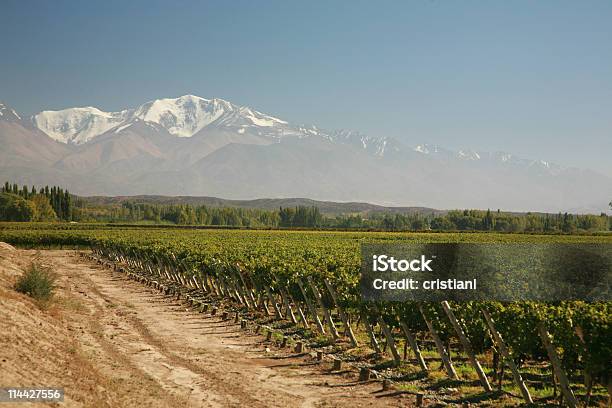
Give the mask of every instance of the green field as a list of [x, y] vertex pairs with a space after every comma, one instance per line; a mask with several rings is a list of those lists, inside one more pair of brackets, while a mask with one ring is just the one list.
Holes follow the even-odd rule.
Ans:
[[[612, 243], [611, 235], [549, 235], [466, 233], [325, 232], [319, 231], [194, 229], [127, 226], [117, 227], [99, 224], [68, 224], [0, 223], [0, 240], [25, 248], [93, 248], [103, 257], [129, 265], [134, 272], [151, 277], [161, 277], [170, 270], [169, 280], [194, 293], [198, 291], [190, 283], [194, 278], [201, 283], [208, 278], [220, 285], [282, 306], [285, 299], [296, 308], [309, 309], [300, 284], [306, 287], [307, 296], [315, 298], [314, 289], [322, 293], [322, 302], [331, 312], [340, 333], [345, 328], [339, 316], [341, 310], [348, 315], [361, 347], [351, 347], [343, 340], [335, 342], [335, 352], [379, 369], [394, 366], [388, 375], [407, 389], [431, 387], [440, 384], [461, 388], [459, 401], [505, 401], [509, 404], [520, 402], [520, 395], [507, 368], [503, 377], [501, 393], [484, 393], [459, 341], [455, 330], [439, 304], [421, 304], [422, 310], [413, 303], [378, 303], [376, 308], [361, 301], [359, 292], [360, 244], [374, 242], [587, 242]], [[550, 334], [555, 349], [579, 399], [585, 400], [591, 378], [594, 383], [591, 400], [595, 404], [605, 404], [606, 389], [612, 378], [612, 314], [610, 303], [561, 302], [557, 303], [511, 302], [470, 302], [451, 305], [471, 344], [489, 377], [500, 378], [501, 365], [495, 362], [499, 354], [482, 314], [483, 309], [489, 312], [521, 372], [534, 399], [539, 402], [552, 402], [553, 384], [548, 355], [538, 334], [538, 327], [541, 323]], [[383, 325], [389, 326], [395, 345], [400, 349], [407, 342], [400, 322], [405, 323], [418, 341], [426, 358], [439, 361], [440, 350], [431, 340], [437, 334], [451, 356], [458, 374], [458, 380], [449, 379], [444, 368], [431, 368], [424, 379], [418, 375], [418, 366], [414, 358], [394, 363], [388, 350], [373, 360], [369, 357], [371, 343], [363, 320], [371, 321], [382, 348], [384, 341]], [[269, 325], [317, 343], [330, 343], [329, 330], [325, 336], [314, 329], [296, 331], [288, 328], [287, 321], [258, 316]], [[337, 293], [337, 304], [331, 297], [323, 279], [329, 281]], [[426, 317], [433, 326], [433, 331], [425, 322]], [[306, 285], [310, 278], [315, 288]], [[319, 314], [323, 309], [320, 304], [316, 309]], [[439, 365], [430, 360], [429, 365], [435, 367]]]

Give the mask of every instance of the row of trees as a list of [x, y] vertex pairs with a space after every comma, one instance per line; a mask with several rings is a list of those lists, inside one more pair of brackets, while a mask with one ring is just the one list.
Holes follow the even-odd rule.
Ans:
[[368, 229], [396, 231], [422, 231], [426, 230], [445, 231], [474, 231], [567, 233], [605, 231], [610, 229], [610, 218], [606, 215], [543, 214], [518, 214], [487, 210], [462, 210], [450, 211], [444, 214], [394, 214], [382, 212], [365, 215], [358, 214], [342, 215], [331, 217], [322, 215], [317, 207], [308, 207], [304, 206], [281, 208], [277, 210], [267, 210], [236, 208], [215, 208], [203, 206], [183, 205], [162, 205], [146, 203], [125, 202], [118, 206], [111, 206], [83, 209], [81, 221], [129, 222], [149, 221], [155, 223], [169, 223], [183, 225], [206, 225], [260, 228], [290, 227], [313, 228]]
[[506, 213], [499, 211], [464, 210], [460, 211], [451, 211], [443, 216], [432, 218], [429, 222], [431, 230], [465, 230], [511, 232], [556, 232], [573, 233], [581, 231], [606, 231], [610, 228], [609, 217], [603, 213], [599, 215], [576, 215], [567, 213], [561, 214], [535, 214], [531, 213], [521, 214]]
[[610, 217], [603, 213], [599, 215], [550, 214], [532, 213], [520, 214], [486, 210], [456, 210], [441, 214], [406, 214], [382, 212], [377, 213], [340, 215], [335, 217], [323, 216], [317, 207], [298, 206], [270, 210], [235, 208], [219, 208], [189, 205], [167, 205], [127, 201], [119, 204], [91, 206], [81, 199], [74, 199], [67, 190], [57, 187], [30, 188], [6, 182], [1, 191], [3, 195], [0, 204], [0, 220], [11, 221], [45, 221], [58, 219], [88, 222], [137, 222], [168, 223], [182, 225], [204, 225], [261, 228], [290, 227], [313, 228], [368, 229], [395, 231], [422, 231], [426, 230], [445, 231], [476, 231], [565, 233], [606, 231], [611, 229]]
[[91, 207], [80, 205], [75, 209], [75, 216], [81, 221], [126, 222], [138, 222], [142, 221], [154, 223], [169, 223], [181, 225], [206, 225], [260, 228], [261, 227], [276, 227], [280, 225], [279, 213], [256, 209], [232, 208], [215, 208], [203, 206], [183, 205], [164, 205], [132, 202], [128, 201], [120, 205]]
[[73, 201], [72, 197], [68, 191], [56, 186], [48, 187], [50, 186], [41, 187], [38, 191], [35, 186], [29, 187], [25, 185], [20, 187], [16, 184], [11, 184], [6, 182], [0, 191], [3, 195], [3, 204], [2, 220], [9, 221], [45, 221], [58, 219], [67, 221], [72, 220], [73, 206]]
[[130, 222], [148, 221], [154, 223], [169, 223], [181, 225], [204, 225], [247, 227], [254, 228], [295, 227], [316, 228], [324, 225], [324, 218], [317, 207], [310, 207], [300, 206], [292, 208], [281, 208], [277, 211], [226, 207], [222, 208], [187, 205], [165, 205], [131, 202], [123, 202], [120, 206], [105, 206], [90, 208], [80, 205], [74, 211], [75, 218], [81, 221]]
[[372, 214], [366, 218], [359, 215], [339, 216], [327, 224], [338, 228], [365, 229], [378, 229], [394, 231], [421, 231], [425, 230], [446, 231], [486, 231], [509, 232], [543, 232], [548, 233], [561, 232], [565, 233], [607, 231], [611, 226], [609, 217], [605, 214], [597, 215], [551, 214], [515, 214], [498, 211], [464, 210], [454, 210], [442, 215], [404, 214], [392, 214], [384, 213]]

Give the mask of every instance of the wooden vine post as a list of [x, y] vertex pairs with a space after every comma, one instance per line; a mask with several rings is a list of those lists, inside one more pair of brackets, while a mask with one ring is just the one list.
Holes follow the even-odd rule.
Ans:
[[377, 354], [381, 354], [381, 350], [369, 320], [369, 317], [365, 307], [362, 306], [361, 311], [361, 318], [367, 333], [370, 340], [371, 345]]
[[468, 356], [470, 362], [476, 371], [483, 387], [486, 392], [491, 392], [492, 388], [473, 350], [471, 342], [464, 332], [449, 304], [447, 301], [443, 301], [442, 306], [458, 336], [464, 350]]
[[206, 295], [210, 292], [210, 288], [208, 288], [206, 284], [206, 280], [204, 277], [200, 277], [200, 283], [201, 291], [202, 291], [204, 295]]
[[344, 311], [339, 302], [335, 291], [333, 287], [330, 283], [326, 277], [323, 280], [326, 286], [331, 297], [339, 311], [340, 317], [344, 324], [345, 328], [345, 332], [348, 336], [350, 340], [353, 347], [358, 347], [358, 342], [350, 325], [350, 323]]
[[255, 309], [258, 309], [259, 307], [258, 303], [255, 296], [253, 292], [253, 289], [249, 289], [247, 288], [249, 296], [250, 297]]
[[220, 289], [223, 297], [227, 297], [232, 298], [232, 295], [226, 281], [225, 276], [222, 275], [216, 279], [219, 284]]
[[276, 300], [273, 296], [271, 289], [267, 286], [265, 286], [265, 288], [267, 295], [269, 301], [273, 304], [275, 313], [275, 316], [277, 320], [282, 320], [283, 316], [277, 301]]
[[246, 299], [250, 298], [254, 305], [254, 308], [258, 308], [256, 303], [251, 290], [249, 289], [247, 284], [242, 274], [242, 272], [238, 264], [236, 264], [236, 268], [235, 273], [238, 276], [239, 280], [239, 285], [241, 289], [246, 302], [248, 307], [250, 308], [251, 307], [248, 300]]
[[288, 296], [291, 303], [294, 304], [297, 309], [298, 313], [298, 315], [303, 324], [306, 329], [310, 328], [310, 326], [300, 304], [296, 302], [294, 298], [292, 297], [290, 293], [288, 293]]
[[411, 347], [415, 354], [417, 361], [423, 372], [428, 372], [428, 368], [426, 363], [421, 353], [418, 345], [416, 339], [410, 331], [406, 322], [402, 319], [400, 319], [400, 324], [404, 333], [404, 334], [408, 341]]
[[237, 300], [243, 305], [247, 305], [248, 308], [248, 305], [245, 298], [244, 300], [240, 293], [240, 291], [236, 282], [230, 280], [231, 290]]
[[215, 282], [219, 290], [221, 296], [224, 297], [228, 296], [227, 292], [226, 291], [225, 285], [223, 280], [222, 277], [215, 277]]
[[488, 311], [483, 308], [482, 311], [494, 341], [497, 345], [501, 353], [512, 372], [515, 382], [519, 388], [524, 399], [529, 404], [533, 404], [533, 400], [511, 355], [500, 334], [496, 329], [493, 321]]
[[246, 289], [243, 285], [243, 281], [241, 279], [240, 273], [236, 271], [233, 275], [237, 275], [238, 279], [234, 279], [234, 286], [236, 290], [237, 295], [241, 301], [246, 307], [250, 309], [251, 307], [250, 302], [249, 304], [248, 294]]
[[550, 335], [541, 321], [538, 325], [538, 331], [544, 346], [546, 350], [552, 365], [554, 373], [559, 381], [559, 384], [567, 405], [571, 408], [576, 408], [578, 404], [571, 388], [567, 377], [562, 367], [561, 361], [557, 352], [550, 339]]
[[297, 324], [297, 320], [292, 309], [285, 289], [281, 287], [280, 289], [279, 287], [280, 294], [285, 307], [285, 313], [290, 319], [293, 324]]
[[419, 304], [418, 308], [425, 322], [434, 341], [439, 354], [442, 360], [442, 362], [450, 378], [455, 380], [459, 379], [454, 367], [450, 359], [449, 352], [445, 349], [444, 345], [431, 321], [427, 316], [424, 311], [421, 305]]
[[209, 276], [208, 278], [210, 283], [210, 285], [213, 289], [214, 292], [217, 297], [221, 296], [221, 293], [219, 288], [213, 276]]
[[311, 314], [316, 325], [320, 333], [325, 334], [325, 330], [318, 316], [316, 309], [312, 303], [311, 299], [308, 297], [306, 292], [301, 281], [299, 279], [297, 282], [303, 297]]
[[[251, 285], [251, 289], [249, 289], [249, 293], [252, 300], [256, 309], [257, 309], [261, 306], [259, 302], [261, 301], [261, 296], [259, 296], [259, 289], [251, 275], [252, 274], [247, 274], [247, 278], [248, 278]], [[247, 286], [248, 288], [248, 285], [244, 285]], [[264, 303], [266, 302], [261, 302]]]
[[257, 308], [262, 308], [265, 312], [267, 316], [271, 315], [266, 299], [265, 292], [261, 287], [261, 285], [258, 285], [251, 275], [248, 275], [252, 288], [251, 292], [253, 295], [254, 301]]
[[321, 295], [317, 288], [314, 284], [311, 277], [309, 275], [307, 278], [308, 283], [315, 298], [320, 307], [323, 309], [324, 314], [324, 318], [329, 328], [331, 334], [334, 341], [340, 337], [338, 332], [333, 321], [330, 313], [328, 309], [324, 303]]
[[377, 320], [382, 329], [386, 339], [386, 343], [390, 350], [397, 366], [401, 363], [401, 357], [395, 345], [394, 339], [390, 329], [382, 317], [376, 305], [373, 305], [373, 310], [377, 318]]

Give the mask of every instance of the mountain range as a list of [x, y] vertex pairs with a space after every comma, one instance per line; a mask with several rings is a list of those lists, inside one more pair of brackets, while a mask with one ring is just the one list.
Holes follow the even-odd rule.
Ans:
[[462, 208], [501, 209], [515, 211], [562, 211], [599, 213], [606, 210], [612, 195], [612, 178], [589, 170], [563, 167], [545, 161], [520, 158], [507, 153], [466, 150], [453, 151], [429, 144], [410, 145], [393, 138], [369, 136], [350, 130], [327, 131], [311, 125], [296, 125], [275, 117], [220, 99], [207, 99], [191, 95], [154, 100], [137, 107], [114, 112], [105, 112], [93, 106], [41, 112], [25, 119], [6, 104], [0, 103], [0, 178], [19, 183], [61, 185], [80, 195], [131, 195], [214, 196], [235, 199], [307, 197], [316, 200], [365, 202], [389, 206], [423, 206], [443, 209]]

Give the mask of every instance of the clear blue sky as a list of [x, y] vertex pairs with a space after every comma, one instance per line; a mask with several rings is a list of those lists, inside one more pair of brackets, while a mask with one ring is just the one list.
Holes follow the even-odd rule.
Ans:
[[401, 1], [394, 2], [190, 1], [3, 1], [0, 8], [0, 99], [27, 115], [40, 110], [89, 105], [112, 111], [154, 99], [191, 93], [205, 97], [220, 97], [298, 123], [312, 123], [327, 128], [351, 128], [376, 136], [393, 136], [413, 144], [427, 142], [449, 147], [507, 151], [528, 157], [595, 169], [612, 176], [612, 1]]

